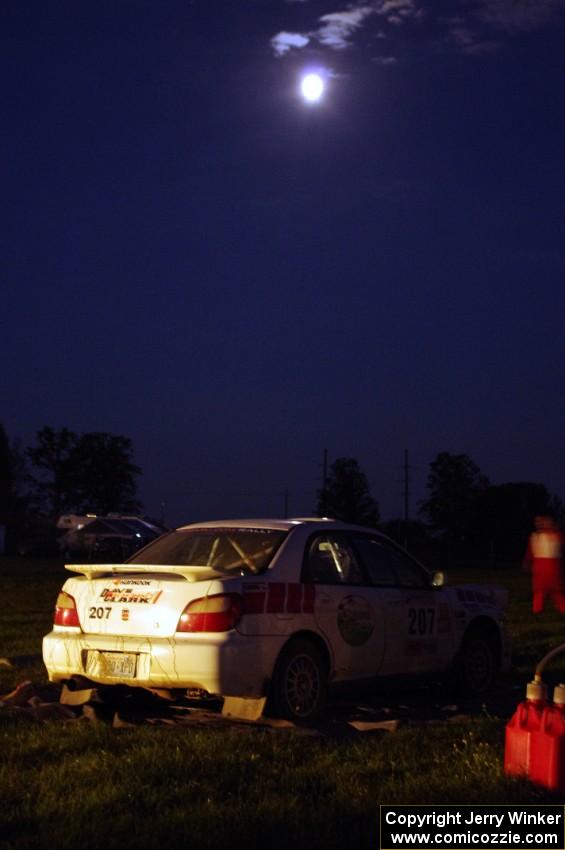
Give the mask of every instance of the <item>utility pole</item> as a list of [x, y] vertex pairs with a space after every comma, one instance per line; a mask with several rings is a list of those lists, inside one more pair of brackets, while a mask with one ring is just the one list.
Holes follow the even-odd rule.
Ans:
[[403, 477], [404, 489], [404, 531], [403, 538], [404, 548], [408, 549], [408, 533], [409, 511], [409, 460], [408, 449], [404, 449], [404, 454]]
[[404, 484], [404, 522], [408, 524], [409, 518], [409, 458], [408, 451], [409, 450], [405, 449], [404, 454], [404, 478], [403, 476]]
[[322, 516], [325, 516], [327, 512], [327, 504], [326, 500], [327, 496], [327, 487], [328, 465], [328, 449], [323, 449], [322, 472], [322, 486], [320, 504], [320, 512]]

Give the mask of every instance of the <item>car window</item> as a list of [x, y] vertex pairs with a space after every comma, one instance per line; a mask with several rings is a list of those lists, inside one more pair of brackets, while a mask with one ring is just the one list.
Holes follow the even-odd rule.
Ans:
[[379, 586], [393, 586], [397, 583], [396, 576], [387, 553], [380, 540], [362, 535], [357, 535], [353, 537], [353, 544], [360, 557], [364, 567], [371, 580], [372, 584]]
[[407, 587], [430, 587], [429, 578], [427, 574], [419, 564], [401, 551], [391, 546], [387, 545], [389, 561], [396, 574], [398, 586]]
[[285, 536], [286, 532], [272, 529], [254, 528], [218, 528], [178, 530], [162, 537], [147, 546], [129, 560], [129, 563], [136, 563], [154, 565], [173, 565], [209, 567], [221, 573], [257, 574], [263, 572], [267, 567]]
[[353, 550], [344, 537], [337, 535], [317, 535], [312, 541], [308, 549], [302, 577], [304, 582], [310, 582], [324, 584], [336, 584], [357, 585], [366, 583], [363, 574]]
[[378, 586], [428, 587], [430, 583], [428, 575], [419, 564], [406, 554], [392, 545], [385, 539], [363, 535], [354, 535], [353, 542], [356, 550], [359, 554], [366, 571], [369, 575], [372, 583]]

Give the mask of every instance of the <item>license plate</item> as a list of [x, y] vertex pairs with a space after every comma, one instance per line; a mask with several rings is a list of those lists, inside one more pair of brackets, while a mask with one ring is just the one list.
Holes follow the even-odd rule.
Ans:
[[[102, 651], [96, 654], [93, 660], [97, 668], [97, 675], [106, 677], [123, 678], [135, 678], [137, 656], [133, 653], [106, 652]], [[90, 665], [90, 657], [88, 660]]]

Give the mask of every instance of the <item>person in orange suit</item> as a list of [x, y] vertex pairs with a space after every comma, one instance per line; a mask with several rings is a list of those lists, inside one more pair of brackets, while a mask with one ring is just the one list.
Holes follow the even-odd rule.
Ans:
[[524, 568], [532, 570], [532, 609], [535, 614], [542, 613], [546, 597], [551, 597], [554, 605], [560, 613], [565, 613], [565, 591], [563, 579], [563, 560], [564, 538], [563, 534], [557, 527], [552, 517], [548, 516], [537, 516], [534, 521], [535, 530], [530, 536], [524, 560]]

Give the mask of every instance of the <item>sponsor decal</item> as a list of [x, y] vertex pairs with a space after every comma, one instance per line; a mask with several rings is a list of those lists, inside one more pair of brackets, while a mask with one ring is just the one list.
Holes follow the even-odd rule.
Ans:
[[478, 605], [482, 605], [491, 607], [497, 605], [495, 595], [492, 591], [487, 591], [465, 588], [457, 588], [457, 594], [458, 600], [463, 603], [468, 607], [474, 607]]
[[162, 593], [162, 590], [157, 591], [141, 592], [129, 587], [124, 588], [118, 587], [105, 587], [100, 594], [100, 598], [105, 602], [116, 603], [147, 604], [156, 604]]
[[344, 641], [351, 646], [359, 646], [367, 642], [374, 631], [375, 619], [372, 607], [364, 598], [357, 596], [348, 596], [339, 604], [337, 616], [337, 623], [339, 631]]
[[121, 613], [121, 617], [122, 621], [129, 621], [129, 617], [130, 613], [128, 608], [123, 608]]
[[114, 579], [112, 583], [116, 585], [122, 585], [145, 586], [151, 586], [152, 583], [151, 580], [143, 579], [129, 579], [117, 578], [119, 579]]

